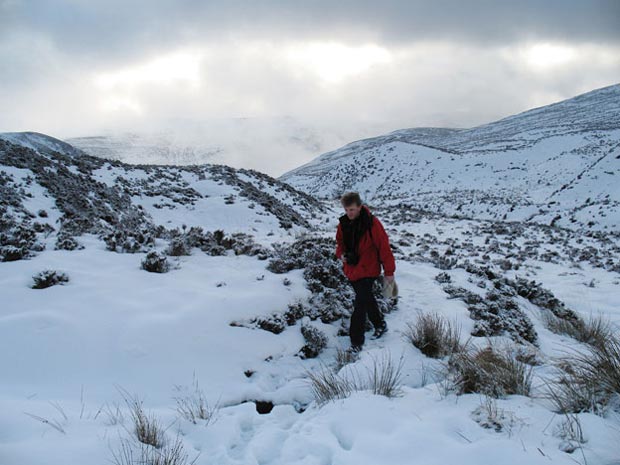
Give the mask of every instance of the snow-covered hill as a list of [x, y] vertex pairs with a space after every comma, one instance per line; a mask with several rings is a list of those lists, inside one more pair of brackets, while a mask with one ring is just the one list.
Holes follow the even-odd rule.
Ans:
[[336, 198], [345, 190], [358, 190], [371, 203], [379, 205], [402, 204], [444, 214], [475, 218], [529, 221], [585, 230], [620, 230], [620, 85], [611, 85], [561, 102], [527, 111], [492, 123], [469, 129], [419, 128], [398, 130], [383, 136], [357, 141], [321, 156], [309, 163], [285, 174], [280, 179], [315, 196]]
[[[206, 231], [221, 230], [227, 233], [250, 233], [263, 240], [269, 235], [277, 238], [308, 227], [325, 213], [324, 207], [312, 197], [266, 175], [252, 170], [238, 170], [221, 165], [162, 166], [154, 165], [132, 165], [90, 156], [66, 143], [44, 134], [27, 133], [0, 133], [0, 168], [3, 174], [2, 212], [12, 224], [36, 231], [42, 242], [55, 242], [57, 248], [66, 237], [90, 233], [104, 237], [111, 234], [123, 234], [123, 239], [132, 240], [139, 236], [164, 237], [166, 230], [199, 227]], [[39, 247], [33, 237], [25, 248]]]
[[[396, 302], [377, 296], [390, 330], [379, 340], [367, 339], [359, 359], [344, 358], [354, 294], [333, 254], [339, 206], [319, 201], [261, 173], [218, 165], [167, 166], [133, 165], [92, 157], [52, 137], [33, 133], [0, 135], [0, 374], [0, 464], [231, 465], [421, 464], [568, 464], [609, 465], [617, 462], [620, 425], [614, 391], [599, 383], [562, 414], [549, 398], [546, 387], [569, 377], [571, 363], [558, 363], [568, 352], [592, 350], [608, 330], [616, 334], [620, 319], [617, 298], [620, 281], [620, 234], [580, 231], [530, 223], [462, 219], [414, 208], [372, 208], [390, 235], [400, 293]], [[406, 335], [423, 319], [435, 314], [460, 329], [459, 342], [488, 356], [490, 344], [510, 360], [519, 389], [513, 391], [494, 376], [483, 386], [464, 387], [451, 355], [433, 359]], [[330, 402], [321, 402], [313, 376], [344, 389]], [[135, 422], [156, 433], [155, 446], [147, 445]], [[452, 130], [422, 129], [415, 137], [448, 136]], [[348, 391], [346, 381], [353, 379], [358, 385]], [[381, 389], [393, 381], [393, 392]]]

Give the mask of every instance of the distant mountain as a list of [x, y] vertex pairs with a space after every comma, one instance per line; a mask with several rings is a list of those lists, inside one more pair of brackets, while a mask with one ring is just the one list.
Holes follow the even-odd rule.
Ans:
[[73, 156], [81, 156], [83, 152], [68, 143], [56, 138], [43, 134], [35, 132], [8, 132], [4, 133], [0, 133], [0, 138], [8, 142], [40, 152], [48, 155], [54, 152], [59, 152], [66, 155]]
[[314, 198], [266, 175], [252, 170], [237, 170], [228, 166], [207, 164], [187, 166], [133, 165], [91, 156], [65, 142], [43, 134], [25, 132], [0, 134], [0, 259], [19, 258], [42, 248], [42, 244], [54, 239], [56, 248], [73, 248], [79, 235], [88, 233], [95, 234], [126, 251], [137, 251], [147, 247], [147, 238], [172, 237], [168, 232], [173, 229], [198, 227], [206, 231], [221, 230], [226, 233], [248, 233], [260, 241], [290, 235], [291, 230], [305, 230], [321, 218], [324, 208]]
[[322, 155], [309, 163], [284, 174], [280, 179], [315, 196], [333, 198], [348, 190], [360, 191], [368, 202], [379, 205], [405, 205], [444, 214], [477, 218], [528, 221], [580, 229], [620, 230], [620, 85], [612, 85], [560, 102], [531, 110], [471, 129], [427, 128], [402, 129], [382, 136], [357, 141]]
[[339, 146], [357, 137], [383, 133], [389, 126], [356, 126], [346, 127], [302, 122], [292, 117], [244, 118], [214, 119], [203, 121], [174, 119], [161, 124], [165, 129], [145, 131], [117, 132], [69, 138], [64, 141], [91, 155], [131, 163], [178, 165], [213, 163], [258, 170], [269, 173], [274, 170], [279, 170], [277, 174], [294, 167], [323, 151]]
[[66, 141], [90, 155], [102, 158], [116, 160], [134, 164], [188, 165], [193, 164], [202, 164], [212, 162], [223, 150], [219, 145], [195, 145], [180, 141], [176, 141], [172, 135], [164, 133], [146, 134], [126, 132], [128, 133], [121, 133], [70, 138]]

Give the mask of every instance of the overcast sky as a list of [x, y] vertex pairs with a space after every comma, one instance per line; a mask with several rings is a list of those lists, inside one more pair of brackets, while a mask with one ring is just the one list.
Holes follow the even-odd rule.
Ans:
[[501, 1], [391, 1], [283, 0], [279, 1], [87, 0], [41, 1], [0, 0], [0, 132], [32, 130], [63, 138], [113, 131], [163, 127], [180, 118], [201, 121], [217, 118], [290, 116], [304, 123], [332, 127], [378, 127], [395, 129], [419, 126], [471, 127], [620, 81], [620, 1], [523, 0]]

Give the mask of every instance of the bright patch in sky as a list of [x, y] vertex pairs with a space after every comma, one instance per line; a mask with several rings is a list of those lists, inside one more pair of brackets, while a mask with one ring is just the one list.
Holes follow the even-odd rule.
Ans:
[[94, 76], [92, 80], [100, 93], [100, 108], [105, 111], [128, 110], [136, 114], [142, 114], [143, 110], [134, 93], [146, 84], [154, 84], [166, 86], [173, 84], [196, 87], [200, 84], [200, 66], [203, 54], [196, 51], [184, 51], [165, 55], [143, 63]]
[[333, 42], [314, 42], [290, 47], [286, 54], [287, 58], [291, 63], [305, 71], [309, 71], [316, 74], [322, 80], [333, 83], [340, 82], [349, 77], [362, 73], [375, 65], [391, 62], [391, 54], [387, 49], [374, 45], [367, 45], [355, 47]]
[[199, 82], [201, 54], [197, 52], [178, 52], [163, 56], [139, 65], [99, 75], [95, 79], [95, 83], [102, 88], [107, 89], [119, 86], [130, 86], [148, 82], [165, 83], [177, 81], [182, 81], [195, 84]]
[[576, 51], [572, 48], [564, 45], [547, 43], [540, 43], [527, 47], [523, 52], [526, 63], [532, 68], [540, 70], [545, 70], [571, 62], [577, 57]]

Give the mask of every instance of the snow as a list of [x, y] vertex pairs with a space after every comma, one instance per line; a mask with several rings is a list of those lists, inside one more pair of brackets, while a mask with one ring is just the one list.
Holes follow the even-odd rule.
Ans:
[[[4, 303], [0, 317], [0, 369], [5, 380], [0, 387], [0, 456], [6, 464], [100, 464], [119, 444], [130, 424], [126, 410], [124, 425], [112, 424], [108, 412], [116, 404], [125, 409], [119, 387], [143, 397], [148, 411], [157, 414], [173, 439], [178, 431], [191, 458], [199, 454], [196, 464], [333, 464], [480, 463], [514, 464], [581, 461], [578, 450], [572, 456], [558, 449], [561, 441], [552, 431], [563, 418], [551, 412], [543, 399], [512, 396], [496, 402], [510, 420], [510, 429], [498, 432], [477, 425], [473, 412], [485, 402], [480, 395], [445, 395], [432, 374], [439, 362], [427, 358], [403, 339], [402, 330], [421, 311], [436, 311], [459, 322], [467, 335], [473, 324], [462, 301], [448, 299], [434, 277], [440, 270], [427, 263], [398, 262], [397, 277], [402, 298], [398, 310], [386, 316], [390, 331], [379, 341], [369, 341], [359, 361], [349, 368], [363, 374], [376, 358], [389, 354], [395, 361], [402, 355], [404, 362], [402, 395], [390, 399], [363, 391], [322, 406], [313, 402], [306, 373], [332, 362], [337, 347], [347, 347], [347, 337], [337, 336], [334, 326], [316, 323], [329, 334], [330, 346], [317, 360], [301, 360], [295, 355], [303, 343], [298, 324], [278, 334], [229, 325], [233, 321], [285, 308], [288, 303], [309, 296], [299, 269], [280, 276], [265, 270], [266, 262], [247, 256], [208, 256], [197, 250], [190, 256], [179, 257], [179, 268], [165, 274], [148, 273], [138, 267], [143, 255], [110, 253], [94, 236], [80, 238], [86, 249], [71, 251], [46, 251], [31, 259], [0, 264], [0, 283]], [[537, 274], [544, 283], [584, 315], [596, 308], [620, 323], [617, 301], [618, 276], [604, 271], [586, 269], [560, 275], [562, 269], [546, 263]], [[583, 449], [589, 464], [604, 464], [617, 457], [617, 420], [580, 414], [588, 440]], [[174, 399], [175, 386], [189, 386], [194, 375], [210, 403], [222, 405], [212, 423], [194, 425], [176, 416]], [[68, 273], [70, 283], [41, 290], [29, 289], [32, 275], [47, 267]], [[545, 350], [551, 351], [565, 340], [549, 333], [535, 320]], [[454, 283], [475, 290], [462, 269], [448, 271]], [[268, 400], [277, 404], [269, 414], [259, 415], [251, 400]], [[58, 421], [65, 434], [27, 414]], [[598, 285], [584, 292], [583, 280], [592, 275]], [[252, 377], [244, 376], [246, 370], [256, 371]], [[284, 276], [292, 282], [284, 287]]]
[[310, 162], [283, 175], [279, 179], [317, 197], [332, 198], [344, 190], [358, 191], [367, 202], [379, 204], [406, 202], [419, 208], [444, 214], [483, 219], [525, 220], [577, 229], [619, 231], [620, 197], [617, 162], [620, 152], [620, 85], [615, 85], [467, 130], [426, 131], [422, 128], [397, 131], [378, 137], [357, 141], [321, 155]]
[[[161, 224], [169, 228], [180, 227], [202, 227], [205, 231], [221, 229], [228, 233], [244, 232], [252, 234], [260, 241], [286, 240], [301, 232], [295, 224], [287, 234], [281, 230], [279, 219], [257, 202], [253, 202], [239, 194], [238, 188], [215, 179], [206, 164], [204, 179], [200, 179], [197, 174], [173, 167], [168, 167], [167, 172], [176, 177], [175, 185], [179, 185], [178, 180], [184, 182], [200, 195], [191, 203], [174, 202], [170, 197], [162, 195], [147, 195], [143, 193], [131, 196], [132, 203], [142, 206], [145, 212], [151, 216], [156, 224]], [[125, 169], [104, 164], [101, 168], [93, 171], [93, 177], [111, 187], [117, 186], [117, 178], [121, 178], [131, 183], [144, 180], [150, 187], [159, 186], [158, 179], [153, 180], [153, 175], [137, 168]], [[298, 198], [289, 193], [280, 191], [277, 185], [266, 190], [261, 182], [262, 193], [271, 194], [286, 205], [303, 207]], [[320, 218], [312, 218], [313, 209], [305, 209], [305, 216], [314, 221], [320, 221]], [[249, 175], [239, 174], [239, 178], [244, 181], [257, 181]]]
[[14, 184], [20, 185], [31, 195], [23, 198], [23, 205], [27, 210], [36, 214], [40, 210], [46, 210], [48, 217], [37, 217], [37, 222], [49, 224], [54, 227], [61, 215], [52, 197], [46, 189], [33, 180], [31, 185], [27, 185], [27, 178], [35, 179], [31, 170], [2, 165], [1, 171], [11, 176]]
[[[314, 360], [297, 356], [304, 342], [299, 321], [279, 334], [235, 324], [282, 310], [310, 296], [301, 269], [278, 275], [267, 270], [267, 261], [243, 255], [210, 256], [195, 248], [190, 256], [168, 257], [173, 269], [163, 274], [145, 272], [140, 265], [146, 253], [111, 253], [95, 235], [85, 234], [77, 239], [84, 249], [54, 250], [54, 235], [45, 238], [46, 249], [26, 259], [0, 263], [0, 374], [0, 465], [96, 465], [113, 462], [113, 454], [131, 434], [131, 420], [124, 396], [137, 396], [164, 427], [168, 444], [178, 436], [187, 454], [197, 465], [294, 464], [316, 465], [403, 464], [567, 464], [610, 465], [620, 458], [620, 417], [612, 410], [605, 416], [577, 413], [586, 442], [570, 454], [561, 432], [571, 417], [555, 414], [542, 392], [554, 357], [584, 344], [546, 329], [539, 307], [520, 296], [514, 297], [537, 331], [542, 364], [533, 368], [534, 380], [531, 397], [513, 395], [492, 401], [478, 394], [455, 395], [447, 390], [440, 374], [444, 362], [426, 357], [405, 338], [406, 327], [422, 313], [436, 312], [457, 324], [464, 340], [475, 327], [466, 303], [447, 294], [435, 277], [443, 271], [453, 284], [482, 296], [492, 284], [460, 267], [441, 270], [429, 257], [431, 251], [441, 256], [448, 251], [482, 265], [512, 259], [505, 277], [534, 279], [582, 317], [601, 315], [618, 327], [620, 275], [609, 263], [618, 264], [618, 237], [603, 238], [506, 222], [507, 233], [496, 233], [483, 218], [550, 222], [558, 212], [570, 211], [582, 225], [595, 218], [599, 228], [618, 226], [618, 184], [614, 180], [620, 130], [611, 127], [617, 115], [617, 88], [613, 86], [566, 102], [538, 109], [470, 130], [406, 129], [348, 145], [294, 171], [286, 178], [313, 193], [328, 196], [348, 188], [358, 188], [379, 207], [377, 211], [398, 250], [396, 278], [401, 292], [397, 309], [386, 315], [389, 330], [380, 340], [367, 340], [359, 359], [341, 369], [338, 374], [365, 376], [383, 356], [402, 363], [402, 384], [399, 395], [390, 399], [365, 389], [321, 406], [313, 397], [308, 374], [335, 367], [337, 351], [348, 346], [348, 337], [339, 335], [339, 323], [309, 322], [328, 336], [328, 347]], [[264, 247], [308, 233], [333, 237], [340, 209], [328, 204], [325, 211], [306, 205], [305, 198], [251, 172], [235, 172], [235, 177], [303, 215], [312, 227], [280, 228], [277, 216], [239, 194], [239, 184], [218, 181], [213, 171], [200, 180], [195, 171], [171, 167], [153, 177], [147, 170], [103, 163], [92, 175], [108, 187], [117, 187], [119, 175], [133, 188], [139, 180], [148, 182], [131, 197], [160, 225], [249, 233]], [[191, 422], [177, 413], [176, 397], [197, 382], [210, 406], [218, 406], [212, 421]], [[47, 210], [49, 217], [36, 219], [56, 227], [61, 215], [46, 189], [33, 181], [22, 204], [27, 211]], [[0, 137], [48, 154], [50, 149], [74, 156], [71, 146], [37, 133], [4, 134]], [[70, 282], [43, 289], [31, 289], [33, 275], [47, 268], [67, 273]], [[30, 170], [1, 166], [15, 184], [25, 183]], [[175, 202], [177, 190], [188, 186], [203, 196]], [[510, 342], [508, 335], [472, 339], [475, 345]], [[148, 197], [147, 190], [173, 180], [166, 195]], [[404, 201], [444, 215], [421, 215], [399, 204]], [[567, 129], [565, 120], [586, 109], [586, 117]], [[268, 414], [258, 414], [256, 400], [275, 404]], [[473, 218], [452, 218], [459, 203]], [[601, 252], [592, 261], [578, 256], [590, 248]], [[366, 178], [354, 169], [358, 165], [377, 170]], [[501, 430], [484, 427], [485, 420], [501, 420]], [[460, 144], [468, 149], [459, 155], [449, 152]], [[161, 252], [168, 245], [158, 238], [156, 248]]]

